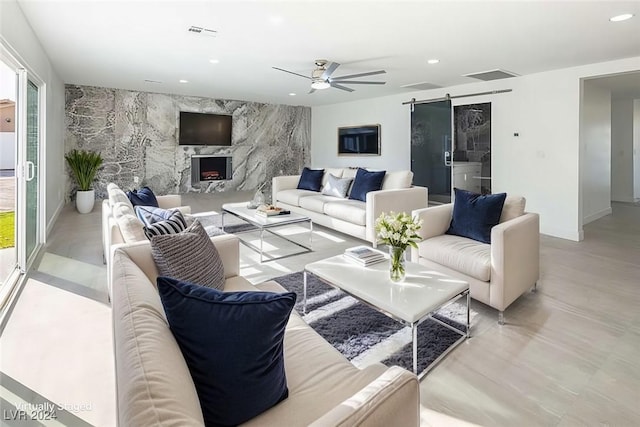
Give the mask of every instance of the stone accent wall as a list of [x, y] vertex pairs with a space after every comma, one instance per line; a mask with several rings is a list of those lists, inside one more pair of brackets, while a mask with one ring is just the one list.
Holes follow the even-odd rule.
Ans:
[[[104, 165], [98, 175], [95, 186], [97, 199], [106, 197], [106, 187], [109, 182], [114, 182], [124, 189], [148, 186], [157, 194], [243, 190], [254, 190], [267, 181], [264, 193], [269, 195], [272, 177], [284, 174], [298, 174], [304, 166], [310, 164], [311, 108], [163, 94], [84, 86], [66, 85], [66, 119], [65, 153], [75, 148], [99, 151], [104, 159]], [[232, 147], [178, 146], [179, 111], [225, 114], [233, 115]], [[200, 187], [192, 187], [190, 177], [190, 157], [194, 154], [229, 155], [233, 157], [233, 180], [202, 183]], [[68, 195], [73, 193], [74, 182], [69, 175]], [[133, 177], [138, 177], [140, 182], [135, 185]]]

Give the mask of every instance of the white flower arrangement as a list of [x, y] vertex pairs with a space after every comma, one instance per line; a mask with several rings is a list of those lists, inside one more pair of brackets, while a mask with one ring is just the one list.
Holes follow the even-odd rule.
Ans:
[[387, 214], [383, 212], [377, 219], [375, 224], [375, 228], [379, 242], [391, 246], [405, 250], [409, 245], [417, 249], [417, 243], [422, 238], [416, 233], [422, 227], [422, 220], [419, 220], [404, 212], [399, 213], [391, 212]]

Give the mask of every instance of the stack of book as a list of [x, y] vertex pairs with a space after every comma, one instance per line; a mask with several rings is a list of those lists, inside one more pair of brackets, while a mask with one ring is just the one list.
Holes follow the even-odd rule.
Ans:
[[290, 210], [285, 210], [281, 208], [276, 208], [278, 209], [263, 210], [257, 209], [255, 213], [258, 216], [267, 217], [283, 215], [287, 215], [290, 214]]
[[344, 254], [346, 258], [359, 264], [363, 266], [368, 266], [385, 260], [385, 256], [384, 253], [369, 247], [363, 246], [359, 246], [351, 248], [345, 250]]

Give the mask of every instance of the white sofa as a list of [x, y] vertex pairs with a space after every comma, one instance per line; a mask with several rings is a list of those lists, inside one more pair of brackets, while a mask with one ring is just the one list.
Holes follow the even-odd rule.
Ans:
[[[324, 195], [319, 192], [296, 189], [301, 175], [274, 177], [272, 187], [272, 203], [278, 206], [309, 217], [313, 222], [369, 242], [376, 246], [375, 220], [383, 212], [409, 212], [427, 206], [428, 190], [424, 187], [412, 187], [413, 172], [409, 171], [393, 171], [385, 174], [381, 190], [367, 193], [366, 202]], [[339, 178], [355, 177], [357, 169], [347, 168], [325, 168], [322, 184], [326, 183], [329, 173]]]
[[[203, 420], [201, 408], [192, 379], [179, 347], [170, 330], [155, 283], [158, 273], [151, 254], [148, 241], [117, 247], [114, 251], [111, 276], [113, 293], [112, 304], [116, 373], [118, 418], [120, 426], [203, 426]], [[416, 376], [405, 369], [377, 364], [361, 369], [355, 367], [293, 312], [286, 329], [284, 341], [285, 367], [289, 394], [288, 398], [243, 425], [250, 426], [418, 426], [420, 422], [419, 384]], [[263, 290], [281, 292], [285, 290], [274, 281], [255, 286], [239, 275], [239, 240], [231, 234], [211, 238], [222, 258], [226, 276], [225, 291]], [[455, 420], [423, 408], [422, 415], [433, 413], [432, 419], [445, 418], [444, 424], [456, 425]]]
[[447, 204], [413, 211], [413, 215], [423, 220], [422, 228], [417, 232], [423, 239], [411, 252], [411, 259], [429, 267], [469, 282], [471, 297], [498, 310], [500, 324], [504, 323], [504, 310], [528, 289], [534, 289], [539, 278], [539, 214], [525, 212], [526, 199], [518, 196], [508, 196], [505, 201], [499, 224], [491, 228], [491, 244], [484, 243], [463, 237], [445, 234], [451, 222], [454, 204]]
[[[147, 240], [143, 231], [143, 224], [136, 216], [133, 207], [124, 194], [115, 184], [111, 183], [108, 187], [108, 191], [109, 197], [102, 201], [102, 229], [103, 261], [107, 266], [107, 274], [109, 277], [110, 271], [109, 265], [112, 254], [112, 246], [124, 243], [130, 243]], [[156, 197], [159, 207], [165, 209], [177, 208], [184, 214], [188, 214], [192, 211], [189, 206], [182, 206], [182, 200], [180, 195], [165, 195]], [[114, 209], [119, 211], [114, 215]], [[111, 294], [110, 288], [108, 293]], [[121, 194], [116, 189], [120, 190]]]

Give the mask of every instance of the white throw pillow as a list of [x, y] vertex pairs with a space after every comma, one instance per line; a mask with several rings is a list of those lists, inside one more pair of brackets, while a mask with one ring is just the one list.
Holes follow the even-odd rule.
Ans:
[[349, 189], [353, 180], [352, 178], [339, 178], [332, 174], [329, 174], [327, 182], [324, 186], [322, 190], [322, 194], [341, 198], [346, 198]]
[[137, 217], [134, 212], [129, 203], [117, 202], [112, 209], [114, 218], [119, 227], [121, 233], [126, 244], [129, 243], [147, 240], [143, 229], [144, 225]]
[[109, 204], [112, 208], [118, 203], [123, 203], [128, 205], [133, 212], [133, 206], [129, 199], [126, 195], [116, 184], [110, 183], [107, 187], [107, 191], [109, 200]]

